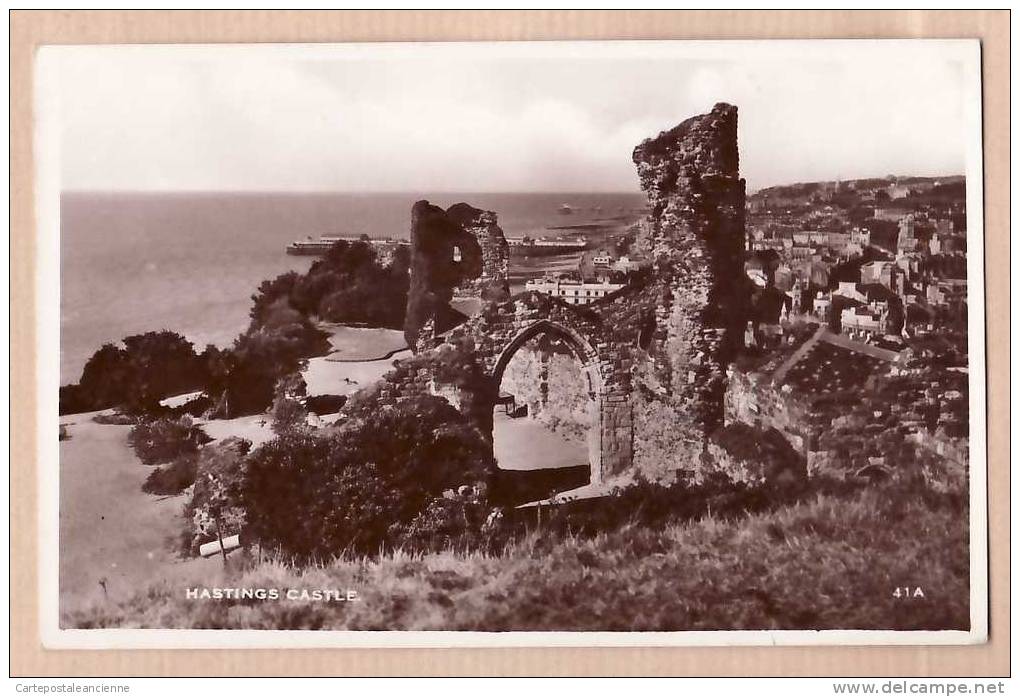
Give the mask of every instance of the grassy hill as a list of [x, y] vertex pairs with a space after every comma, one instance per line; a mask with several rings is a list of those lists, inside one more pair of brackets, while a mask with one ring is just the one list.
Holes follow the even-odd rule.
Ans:
[[[658, 526], [625, 524], [587, 538], [535, 528], [496, 555], [452, 550], [418, 556], [400, 552], [373, 559], [340, 559], [327, 566], [296, 569], [278, 561], [239, 564], [224, 583], [239, 588], [352, 589], [360, 594], [357, 602], [187, 600], [183, 583], [157, 583], [120, 604], [96, 605], [64, 616], [64, 626], [370, 630], [611, 630], [812, 629], [968, 629], [969, 619], [968, 514], [961, 497], [930, 493], [913, 495], [893, 483], [838, 496], [821, 493], [771, 510], [724, 519], [711, 514], [689, 522], [674, 521]], [[894, 597], [896, 587], [921, 587], [924, 597]]]

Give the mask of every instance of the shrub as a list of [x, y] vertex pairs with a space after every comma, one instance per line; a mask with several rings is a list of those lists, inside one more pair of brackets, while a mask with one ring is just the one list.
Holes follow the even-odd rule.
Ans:
[[301, 402], [290, 397], [278, 396], [274, 401], [271, 411], [271, 428], [274, 434], [280, 436], [307, 428], [308, 412]]
[[158, 402], [165, 397], [193, 389], [202, 384], [204, 377], [203, 363], [195, 353], [192, 344], [179, 334], [169, 331], [159, 331], [125, 337], [122, 346], [107, 343], [94, 353], [84, 367], [79, 383], [62, 387], [60, 391], [60, 414], [122, 406], [138, 414], [158, 409]]
[[117, 412], [111, 413], [103, 413], [95, 415], [92, 419], [93, 422], [104, 425], [135, 425], [139, 421], [138, 417]]
[[325, 437], [315, 437], [301, 432], [288, 434], [262, 446], [250, 456], [242, 493], [250, 533], [266, 544], [300, 559], [326, 559], [349, 551], [361, 554], [374, 554], [397, 543], [414, 520], [447, 490], [478, 486], [484, 491], [495, 466], [487, 440], [444, 400], [432, 396], [415, 398], [388, 409], [379, 409], [377, 402], [353, 411], [341, 432]]
[[773, 482], [798, 480], [806, 477], [806, 461], [792, 447], [782, 434], [774, 428], [764, 429], [738, 422], [723, 426], [713, 433], [703, 464], [706, 471], [723, 473], [733, 481]]
[[276, 384], [279, 379], [301, 369], [307, 357], [327, 352], [330, 347], [326, 333], [316, 328], [307, 317], [302, 315], [281, 297], [263, 310], [258, 325], [254, 321], [247, 332], [238, 337], [231, 352], [217, 359], [216, 373], [213, 378], [222, 396], [222, 415], [227, 418], [262, 412], [272, 404]]
[[348, 397], [344, 395], [322, 394], [307, 397], [304, 401], [305, 408], [310, 412], [320, 416], [322, 415], [335, 413], [341, 410], [348, 401]]
[[128, 441], [142, 462], [147, 465], [154, 465], [172, 462], [181, 456], [196, 453], [201, 445], [212, 440], [199, 426], [195, 426], [189, 417], [177, 419], [160, 418], [149, 422], [142, 422], [135, 425], [128, 434]]
[[247, 521], [242, 504], [242, 484], [247, 465], [246, 457], [252, 444], [248, 441], [234, 436], [203, 447], [197, 457], [193, 491], [184, 511], [186, 523], [181, 539], [183, 552], [187, 555], [196, 554], [199, 545], [216, 539], [216, 526], [220, 525], [225, 536], [242, 532]]
[[213, 405], [212, 399], [207, 394], [203, 394], [179, 406], [167, 408], [164, 413], [168, 416], [175, 418], [186, 416], [199, 417], [207, 412]]
[[296, 373], [284, 377], [277, 381], [274, 400], [271, 410], [272, 422], [271, 427], [274, 433], [279, 436], [298, 430], [303, 429], [307, 426], [308, 411], [300, 400], [306, 393], [306, 385], [300, 374]]
[[180, 494], [194, 483], [197, 470], [198, 453], [187, 453], [176, 458], [169, 464], [157, 467], [149, 473], [141, 488], [143, 492], [156, 495], [173, 495]]
[[480, 488], [464, 486], [458, 492], [446, 491], [442, 497], [429, 500], [424, 509], [414, 517], [393, 542], [393, 546], [407, 552], [425, 552], [433, 550], [453, 549], [472, 550], [480, 548], [491, 552], [498, 546], [506, 543], [512, 530], [494, 510]]

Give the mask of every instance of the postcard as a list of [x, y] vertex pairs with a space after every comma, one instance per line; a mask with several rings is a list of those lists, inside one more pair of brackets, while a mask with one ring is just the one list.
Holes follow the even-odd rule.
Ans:
[[572, 646], [968, 644], [987, 640], [986, 438], [980, 44], [975, 40], [676, 41], [46, 46], [36, 54], [35, 149], [37, 163], [41, 634], [47, 648], [383, 646]]

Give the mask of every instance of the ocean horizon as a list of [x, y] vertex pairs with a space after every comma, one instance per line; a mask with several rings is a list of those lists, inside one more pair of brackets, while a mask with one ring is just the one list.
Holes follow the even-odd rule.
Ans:
[[[200, 350], [207, 344], [227, 346], [247, 327], [251, 296], [262, 281], [291, 270], [306, 271], [315, 258], [286, 255], [285, 248], [290, 241], [324, 235], [363, 235], [406, 239], [409, 235], [411, 205], [422, 198], [445, 208], [461, 201], [496, 213], [505, 235], [553, 235], [550, 226], [593, 222], [644, 207], [646, 200], [640, 192], [599, 193], [571, 192], [530, 193], [454, 192], [202, 192], [184, 191], [150, 192], [64, 191], [60, 201], [61, 265], [60, 383], [76, 382], [87, 359], [104, 343], [115, 343], [129, 335], [168, 328], [184, 335]], [[568, 217], [558, 212], [563, 203], [575, 211]]]

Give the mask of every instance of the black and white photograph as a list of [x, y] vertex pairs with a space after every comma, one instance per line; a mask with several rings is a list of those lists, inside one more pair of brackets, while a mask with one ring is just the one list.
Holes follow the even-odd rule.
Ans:
[[846, 644], [972, 644], [988, 639], [980, 43], [973, 40], [646, 41], [47, 46], [37, 53], [35, 103], [38, 225], [41, 631], [49, 648]]

